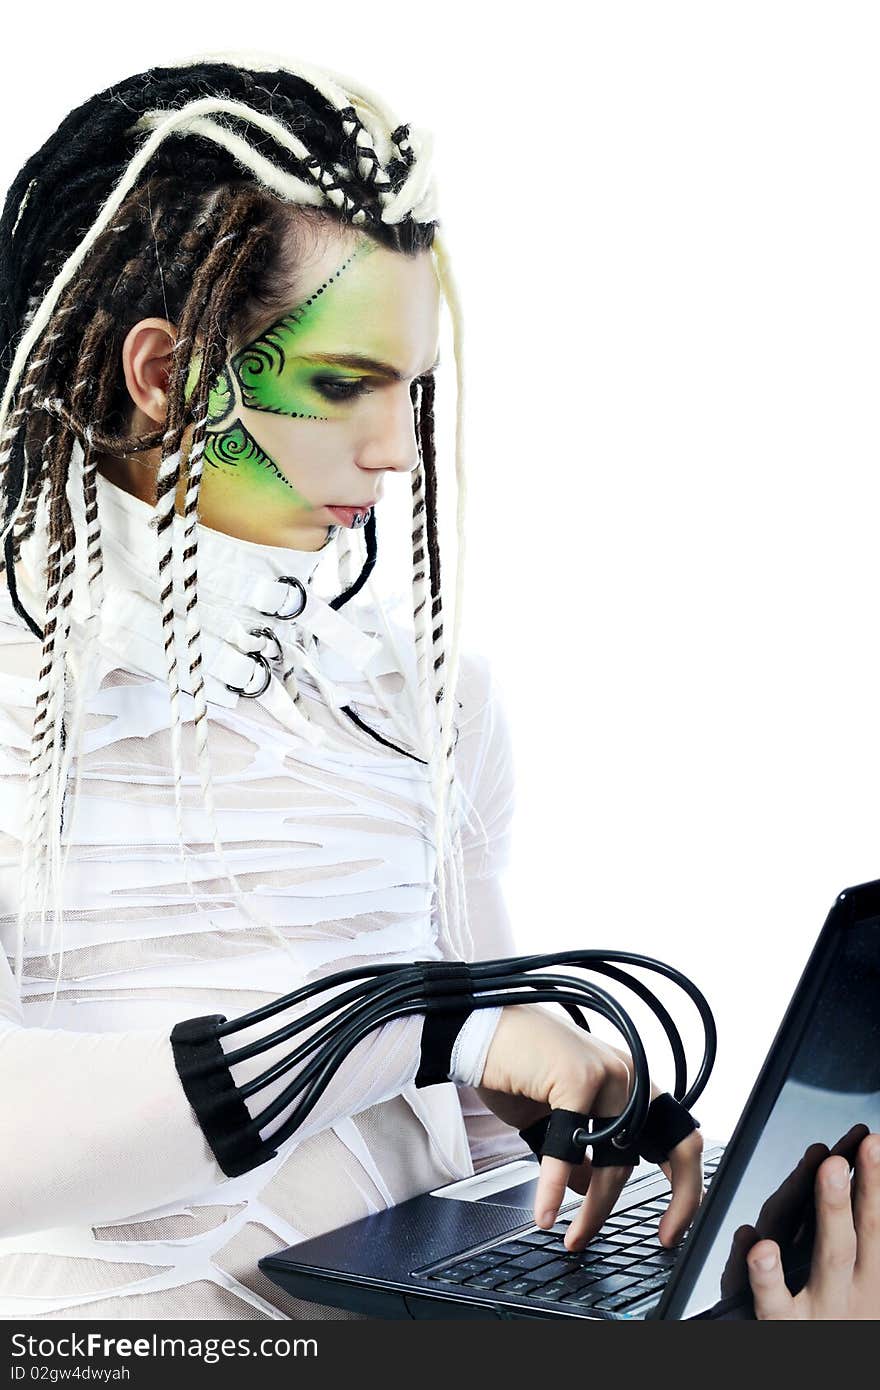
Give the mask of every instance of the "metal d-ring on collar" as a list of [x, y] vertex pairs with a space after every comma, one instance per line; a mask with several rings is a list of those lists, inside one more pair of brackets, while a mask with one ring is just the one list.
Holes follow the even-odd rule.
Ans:
[[272, 628], [265, 626], [264, 627], [256, 628], [250, 630], [251, 635], [264, 636], [269, 638], [274, 641], [276, 649], [276, 653], [268, 659], [276, 664], [283, 660], [283, 650], [279, 638]]
[[[258, 690], [251, 692], [243, 687], [239, 687], [226, 683], [228, 689], [249, 698], [255, 698], [265, 692], [271, 680], [271, 672], [268, 661], [263, 652], [259, 651], [253, 651], [246, 654], [262, 665], [265, 673], [265, 681]], [[269, 627], [249, 629], [251, 635], [268, 637], [274, 641], [277, 651], [268, 659], [277, 664], [283, 660], [283, 650], [277, 634]]]
[[307, 595], [305, 587], [297, 577], [283, 575], [279, 577], [279, 582], [285, 582], [292, 586], [299, 594], [301, 601], [296, 609], [291, 612], [271, 612], [264, 610], [260, 610], [263, 615], [282, 620], [289, 620], [299, 617], [305, 609], [307, 602]]
[[227, 689], [248, 698], [256, 698], [264, 693], [268, 688], [271, 681], [272, 673], [267, 660], [263, 653], [258, 651], [252, 651], [245, 654], [252, 658], [262, 666], [265, 674], [265, 681], [258, 690], [249, 691], [245, 688], [226, 683]]
[[[299, 604], [291, 612], [271, 612], [267, 610], [258, 610], [265, 616], [269, 616], [278, 620], [287, 621], [299, 617], [305, 609], [307, 602], [306, 588], [296, 576], [281, 575], [278, 581], [288, 583], [299, 597]], [[267, 690], [271, 681], [271, 672], [268, 661], [262, 652], [252, 651], [247, 654], [264, 668], [265, 680], [258, 690], [254, 691], [226, 683], [227, 689], [248, 698], [257, 698]], [[283, 653], [280, 641], [274, 631], [269, 627], [250, 629], [252, 635], [262, 635], [272, 638], [276, 645], [276, 654], [271, 659], [276, 663], [282, 660]]]

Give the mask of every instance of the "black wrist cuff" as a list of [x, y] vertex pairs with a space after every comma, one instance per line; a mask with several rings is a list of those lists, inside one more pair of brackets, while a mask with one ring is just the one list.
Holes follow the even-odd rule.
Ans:
[[216, 1028], [227, 1021], [221, 1014], [180, 1021], [173, 1027], [170, 1037], [176, 1070], [191, 1106], [222, 1171], [229, 1177], [239, 1176], [275, 1156], [277, 1151], [262, 1138], [232, 1077]]
[[459, 985], [456, 1003], [450, 1010], [434, 1007], [426, 1012], [421, 1039], [421, 1060], [414, 1084], [419, 1088], [448, 1081], [454, 1043], [465, 1021], [473, 1010], [474, 997], [470, 988], [471, 978], [469, 966], [462, 962], [442, 963], [426, 962], [431, 981], [452, 980]]
[[662, 1093], [652, 1101], [647, 1113], [645, 1124], [638, 1139], [638, 1148], [642, 1157], [649, 1162], [658, 1164], [666, 1161], [672, 1148], [700, 1125], [693, 1117], [670, 1093]]

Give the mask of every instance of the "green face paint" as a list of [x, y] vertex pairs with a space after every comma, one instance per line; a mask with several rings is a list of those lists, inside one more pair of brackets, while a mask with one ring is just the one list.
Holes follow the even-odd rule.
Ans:
[[[318, 330], [325, 336], [335, 333], [342, 342], [351, 323], [352, 302], [333, 297], [332, 288], [351, 267], [377, 250], [376, 244], [365, 239], [313, 293], [235, 354], [217, 376], [208, 397], [205, 460], [228, 483], [246, 484], [260, 506], [309, 507], [310, 503], [301, 495], [247, 428], [241, 416], [244, 409], [310, 421], [324, 421], [342, 417], [346, 410], [345, 394], [334, 400], [331, 394], [334, 380], [350, 381], [352, 371], [326, 364], [319, 370], [298, 358], [312, 331]], [[195, 353], [184, 392], [188, 400], [196, 386], [201, 358]]]
[[[243, 405], [253, 409], [305, 419], [327, 419], [328, 398], [317, 391], [315, 368], [295, 357], [311, 329], [320, 328], [324, 334], [338, 333], [341, 341], [350, 325], [351, 305], [332, 295], [333, 286], [357, 260], [376, 251], [375, 243], [362, 242], [337, 270], [302, 303], [271, 326], [257, 339], [240, 351], [232, 360], [232, 369], [240, 386]], [[322, 373], [332, 378], [333, 371]]]

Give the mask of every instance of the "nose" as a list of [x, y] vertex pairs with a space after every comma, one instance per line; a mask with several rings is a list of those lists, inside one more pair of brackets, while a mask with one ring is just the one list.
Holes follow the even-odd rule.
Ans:
[[359, 466], [368, 471], [391, 471], [403, 473], [413, 471], [419, 460], [412, 400], [407, 385], [400, 383], [384, 392], [377, 392], [377, 407], [367, 439], [360, 449], [358, 459]]

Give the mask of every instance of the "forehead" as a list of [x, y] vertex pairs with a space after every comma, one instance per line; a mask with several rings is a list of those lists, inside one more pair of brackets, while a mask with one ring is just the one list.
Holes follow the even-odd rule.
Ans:
[[440, 291], [432, 254], [426, 250], [411, 256], [386, 248], [367, 236], [336, 233], [325, 237], [297, 272], [296, 297], [287, 310], [289, 317], [282, 320], [290, 352], [306, 354], [321, 351], [356, 352], [387, 361], [406, 374], [420, 372], [433, 357], [439, 330]]

